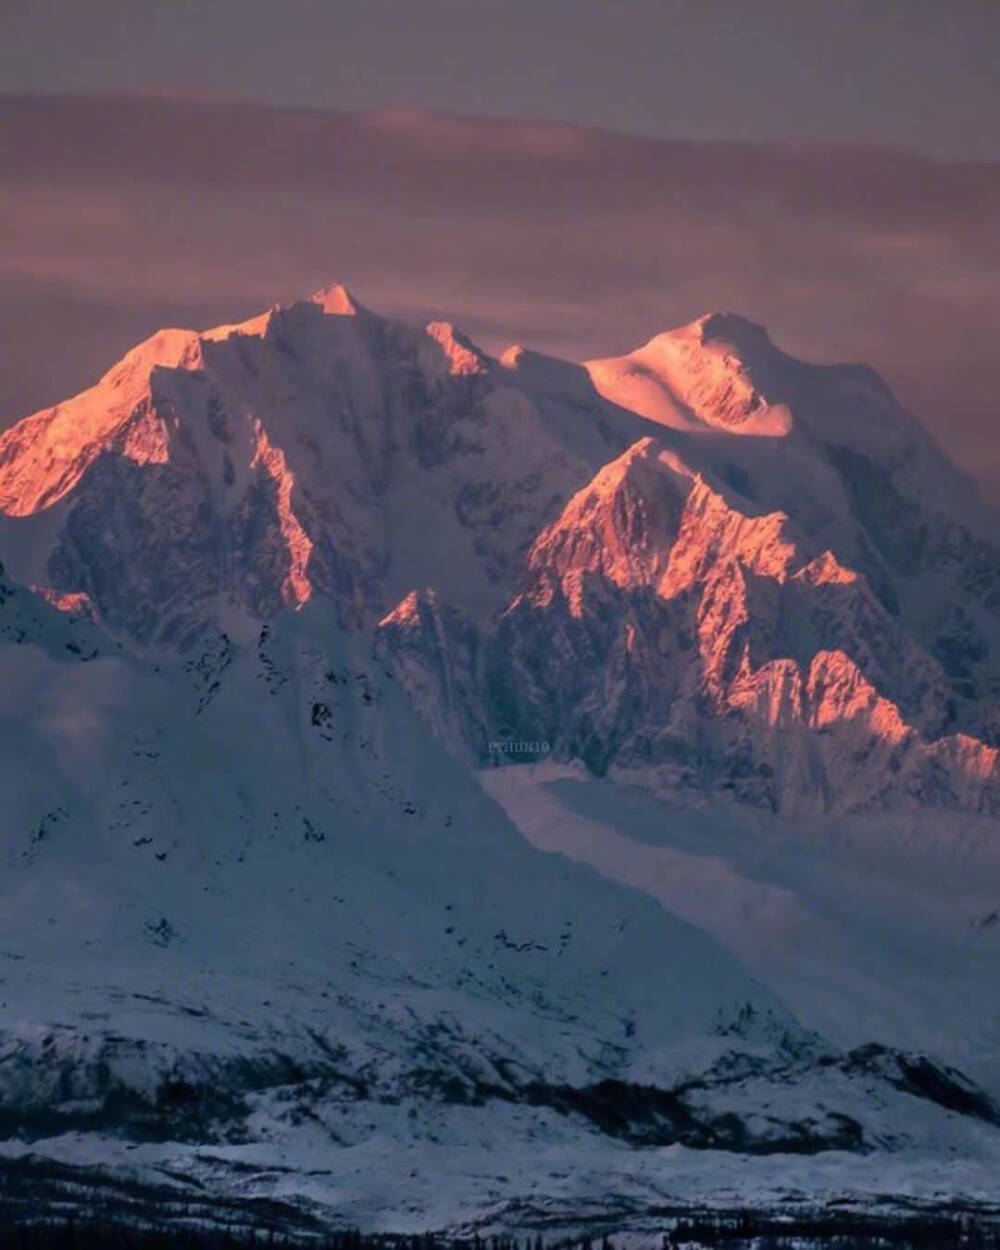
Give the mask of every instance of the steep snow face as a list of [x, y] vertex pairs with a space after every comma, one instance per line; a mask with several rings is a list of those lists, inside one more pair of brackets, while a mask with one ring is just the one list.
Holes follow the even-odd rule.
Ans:
[[892, 394], [866, 366], [814, 366], [797, 360], [778, 350], [763, 327], [733, 313], [715, 313], [704, 316], [686, 326], [657, 335], [640, 348], [624, 356], [588, 362], [585, 367], [599, 390], [614, 402], [624, 404], [665, 425], [688, 431], [717, 431], [770, 438], [808, 435], [882, 460], [909, 454], [920, 427], [900, 409]]
[[625, 356], [589, 362], [586, 366], [598, 390], [608, 398], [665, 425], [684, 431], [718, 428], [734, 433], [767, 436], [785, 436], [792, 428], [791, 413], [759, 391], [752, 364], [772, 349], [765, 329], [735, 316], [719, 314], [703, 318], [681, 329], [656, 336], [642, 347]]
[[3, 470], [0, 507], [9, 516], [27, 516], [55, 504], [75, 487], [100, 454], [112, 449], [135, 464], [162, 464], [168, 460], [167, 426], [146, 401], [154, 372], [159, 369], [198, 369], [203, 363], [198, 336], [182, 330], [162, 330], [132, 351], [102, 379], [98, 386], [68, 402], [29, 417], [5, 433], [0, 441]]

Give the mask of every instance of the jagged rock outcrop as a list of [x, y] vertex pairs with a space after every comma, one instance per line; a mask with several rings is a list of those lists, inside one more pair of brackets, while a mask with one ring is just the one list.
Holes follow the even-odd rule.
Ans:
[[734, 492], [691, 472], [653, 440], [644, 440], [606, 468], [569, 503], [558, 521], [542, 533], [528, 556], [529, 581], [501, 618], [491, 647], [491, 677], [495, 711], [514, 735], [549, 739], [563, 756], [580, 756], [595, 770], [652, 768], [660, 785], [721, 787], [737, 797], [800, 813], [895, 802], [954, 803], [993, 813], [1000, 797], [997, 749], [948, 730], [953, 713], [947, 675], [883, 607], [862, 575], [842, 566], [830, 551], [814, 554], [812, 542], [783, 513], [754, 514]]
[[525, 392], [453, 326], [437, 321], [422, 329], [381, 318], [354, 301], [342, 287], [332, 287], [301, 303], [208, 332], [161, 331], [135, 349], [86, 393], [24, 420], [0, 437], [0, 511], [9, 519], [0, 537], [21, 565], [14, 572], [52, 595], [87, 595], [104, 626], [134, 643], [189, 648], [203, 631], [220, 623], [249, 638], [258, 623], [319, 593], [335, 600], [343, 622], [354, 629], [372, 626], [418, 578], [442, 587], [476, 615], [492, 611], [515, 582], [522, 553], [575, 487], [625, 440], [606, 427], [588, 441], [553, 427]]
[[442, 602], [432, 589], [411, 592], [378, 624], [376, 653], [400, 681], [424, 720], [455, 756], [476, 764], [490, 755], [489, 726], [484, 694], [485, 650], [481, 631], [458, 609]]

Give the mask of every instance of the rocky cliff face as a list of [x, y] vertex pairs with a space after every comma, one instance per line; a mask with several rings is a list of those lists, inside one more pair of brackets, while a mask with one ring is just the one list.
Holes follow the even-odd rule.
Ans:
[[419, 330], [384, 320], [355, 304], [343, 288], [332, 288], [301, 304], [209, 332], [163, 331], [138, 347], [88, 392], [20, 423], [0, 438], [0, 509], [16, 523], [7, 542], [35, 583], [59, 594], [86, 594], [106, 627], [142, 646], [190, 647], [206, 628], [222, 622], [249, 635], [256, 623], [319, 594], [333, 599], [345, 623], [355, 629], [371, 626], [415, 578], [439, 585], [480, 615], [490, 612], [515, 579], [522, 552], [578, 482], [623, 441], [607, 431], [587, 451], [551, 428], [529, 398], [452, 326], [437, 322]]
[[901, 801], [966, 806], [985, 812], [997, 811], [997, 750], [954, 729], [954, 697], [944, 671], [877, 599], [864, 575], [842, 565], [830, 550], [822, 551], [782, 512], [758, 514], [736, 492], [691, 471], [653, 440], [643, 440], [610, 465], [570, 501], [558, 522], [544, 530], [528, 554], [528, 581], [501, 618], [491, 639], [492, 707], [514, 737], [550, 740], [561, 755], [582, 758], [594, 771], [649, 770], [658, 787], [723, 788], [737, 798], [803, 814]]
[[57, 604], [88, 613], [126, 646], [191, 653], [220, 630], [245, 643], [275, 614], [325, 596], [347, 629], [375, 633], [384, 659], [452, 752], [469, 760], [503, 759], [504, 740], [545, 741], [558, 756], [686, 791], [719, 790], [778, 810], [812, 812], [879, 805], [940, 804], [997, 812], [1000, 727], [1000, 549], [968, 485], [867, 368], [810, 366], [780, 353], [763, 329], [732, 315], [715, 315], [659, 336], [630, 356], [575, 366], [516, 348], [494, 361], [447, 323], [413, 328], [378, 317], [335, 286], [308, 301], [210, 332], [163, 331], [133, 351], [87, 393], [23, 421], [0, 438], [0, 532], [14, 573]]

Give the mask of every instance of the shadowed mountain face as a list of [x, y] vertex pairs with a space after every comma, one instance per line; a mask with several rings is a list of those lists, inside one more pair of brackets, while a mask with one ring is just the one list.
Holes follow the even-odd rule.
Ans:
[[[984, 1201], [1000, 1155], [995, 1084], [1000, 572], [994, 516], [870, 368], [808, 365], [783, 353], [762, 328], [733, 314], [710, 314], [624, 354], [577, 364], [517, 346], [494, 358], [451, 324], [387, 319], [335, 286], [237, 325], [156, 332], [83, 393], [27, 418], [0, 435], [0, 780], [4, 795], [4, 1018], [0, 1039], [0, 1135], [7, 1156], [66, 1186], [101, 1177], [176, 1204], [192, 1186], [231, 1205], [278, 1200], [297, 1217], [386, 1229], [570, 1226], [586, 1211], [640, 1225], [670, 1194], [701, 1201], [743, 1155], [746, 1195], [770, 1210], [794, 1192], [865, 1205], [894, 1190], [900, 1168], [925, 1200]], [[926, 1004], [944, 994], [956, 1019], [953, 1038]], [[528, 751], [546, 755], [543, 770], [510, 767]]]

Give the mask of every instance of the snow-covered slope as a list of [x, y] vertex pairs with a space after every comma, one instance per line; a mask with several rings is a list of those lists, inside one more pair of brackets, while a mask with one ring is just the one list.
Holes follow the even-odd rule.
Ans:
[[317, 593], [331, 596], [348, 626], [371, 624], [415, 583], [432, 582], [474, 614], [490, 613], [516, 579], [516, 563], [539, 529], [587, 476], [626, 442], [637, 421], [557, 423], [452, 326], [438, 322], [419, 329], [382, 319], [354, 302], [343, 287], [332, 287], [301, 303], [205, 333], [164, 330], [136, 348], [86, 393], [22, 421], [0, 438], [0, 501], [10, 568], [24, 582], [89, 597], [105, 626], [139, 643], [187, 647], [212, 622], [249, 637], [252, 625], [285, 605], [299, 606]]
[[[254, 646], [237, 649], [223, 637], [196, 657], [151, 665], [118, 653], [79, 654], [62, 641], [75, 626], [48, 605], [0, 653], [7, 702], [1, 730], [5, 809], [3, 1040], [0, 1074], [6, 1157], [100, 1165], [141, 1185], [206, 1186], [228, 1200], [282, 1196], [294, 1210], [403, 1228], [481, 1218], [498, 1204], [541, 1211], [564, 1198], [563, 1167], [595, 1175], [626, 1151], [642, 1151], [637, 1191], [648, 1206], [673, 1167], [666, 1147], [799, 1156], [887, 1147], [927, 1160], [948, 1146], [986, 1164], [1000, 1143], [993, 1100], [943, 1064], [887, 1049], [842, 1049], [805, 1027], [716, 940], [636, 892], [524, 842], [466, 771], [422, 729], [399, 685], [385, 674], [362, 637], [342, 633], [331, 608], [318, 600], [263, 627]], [[445, 1157], [455, 1173], [447, 1209], [427, 1163]], [[27, 620], [33, 596], [9, 586], [4, 608]], [[373, 1158], [382, 1166], [357, 1199], [355, 1173], [369, 1173]], [[825, 1163], [823, 1184], [838, 1189], [840, 1170]], [[548, 1177], [536, 1171], [543, 1158], [560, 1159]]]
[[[935, 804], [995, 815], [999, 803], [1000, 559], [995, 523], [969, 487], [868, 369], [808, 366], [782, 355], [761, 329], [733, 316], [715, 316], [657, 338], [631, 357], [587, 366], [602, 394], [658, 423], [583, 485], [531, 545], [518, 591], [473, 646], [468, 637], [454, 657], [480, 654], [482, 675], [471, 696], [469, 673], [445, 699], [430, 698], [438, 730], [448, 698], [469, 747], [500, 739], [549, 742], [561, 759], [581, 759], [596, 772], [644, 770], [654, 785], [717, 791], [792, 813]], [[403, 606], [386, 619], [389, 647], [400, 650], [400, 676], [426, 691], [442, 631]], [[667, 397], [660, 404], [640, 398], [629, 380], [635, 370]], [[580, 394], [580, 378], [564, 370], [562, 395]], [[550, 392], [559, 388], [560, 374], [550, 367], [544, 374]]]
[[560, 756], [580, 757], [596, 771], [652, 769], [660, 785], [723, 788], [741, 799], [799, 813], [911, 802], [960, 806], [989, 814], [1000, 812], [998, 749], [954, 729], [954, 697], [944, 671], [880, 602], [864, 575], [841, 564], [830, 550], [817, 552], [813, 541], [783, 512], [759, 513], [723, 482], [695, 473], [653, 440], [643, 440], [610, 465], [570, 501], [559, 520], [542, 532], [528, 556], [528, 582], [497, 625], [491, 658], [494, 705], [514, 737], [550, 740]]
[[[654, 338], [631, 356], [587, 365], [598, 391], [657, 422], [693, 468], [715, 470], [757, 511], [784, 512], [822, 549], [830, 549], [842, 563], [865, 574], [890, 613], [901, 617], [918, 642], [941, 663], [958, 695], [988, 705], [976, 724], [996, 739], [1000, 675], [996, 621], [1000, 598], [996, 516], [984, 507], [974, 486], [953, 466], [870, 368], [855, 365], [815, 366], [791, 358], [774, 346], [764, 329], [733, 314], [715, 314]], [[642, 377], [645, 399], [634, 392], [633, 375]]]
[[[494, 361], [448, 324], [412, 327], [382, 319], [337, 287], [237, 326], [156, 334], [79, 397], [22, 421], [0, 438], [0, 782], [2, 790], [0, 1153], [45, 1171], [63, 1163], [153, 1193], [286, 1202], [290, 1216], [403, 1229], [573, 1219], [584, 1211], [641, 1222], [666, 1199], [703, 1198], [730, 1150], [754, 1157], [751, 1188], [767, 1203], [803, 1186], [818, 1199], [872, 1200], [906, 1169], [920, 1201], [986, 1199], [1000, 1149], [994, 994], [986, 991], [999, 901], [997, 715], [1000, 566], [989, 521], [958, 476], [868, 370], [806, 366], [779, 353], [761, 329], [727, 315], [660, 336], [631, 357], [579, 367], [516, 348]], [[920, 967], [941, 987], [973, 941], [954, 1003], [956, 1033], [934, 1026]], [[555, 773], [497, 767], [535, 752], [555, 759]], [[913, 906], [935, 913], [920, 942], [910, 942]], [[661, 820], [669, 854], [636, 849]], [[862, 932], [881, 950], [868, 966]]]

